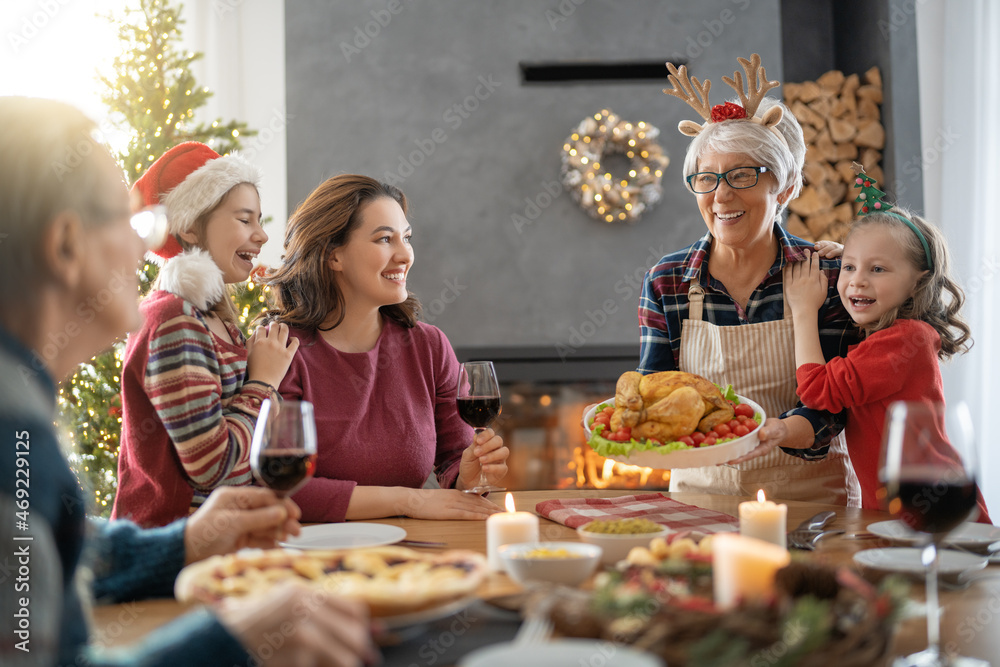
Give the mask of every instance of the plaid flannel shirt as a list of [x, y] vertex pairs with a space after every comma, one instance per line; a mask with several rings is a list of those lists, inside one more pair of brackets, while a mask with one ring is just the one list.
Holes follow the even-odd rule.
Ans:
[[[645, 274], [638, 312], [641, 335], [639, 372], [644, 374], [678, 369], [682, 321], [688, 317], [688, 289], [692, 280], [698, 279], [705, 290], [703, 319], [717, 326], [733, 326], [778, 320], [784, 316], [782, 269], [786, 263], [802, 261], [813, 244], [787, 233], [778, 223], [773, 230], [782, 248], [763, 281], [750, 296], [745, 310], [733, 300], [721, 282], [711, 277], [706, 269], [712, 237], [709, 232], [695, 244], [665, 256]], [[821, 260], [820, 266], [829, 276], [828, 295], [818, 314], [821, 344], [825, 359], [846, 355], [849, 346], [859, 341], [858, 331], [842, 306], [836, 286], [841, 264], [838, 260]], [[837, 414], [806, 408], [800, 403], [780, 416], [799, 415], [809, 420], [816, 434], [813, 447], [809, 449], [782, 449], [788, 454], [811, 460], [825, 458], [832, 440], [846, 426], [846, 411]]]

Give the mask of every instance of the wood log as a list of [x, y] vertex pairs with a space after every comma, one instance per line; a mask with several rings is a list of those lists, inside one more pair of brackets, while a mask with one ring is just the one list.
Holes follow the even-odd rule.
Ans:
[[850, 228], [850, 223], [843, 223], [835, 222], [827, 228], [818, 240], [830, 240], [842, 244]]
[[885, 191], [890, 191], [890, 184], [886, 183], [884, 173], [881, 166], [876, 164], [870, 168], [866, 168], [866, 172], [881, 185], [881, 189]]
[[824, 119], [824, 123], [831, 116], [832, 102], [831, 97], [823, 95], [810, 102], [807, 106], [818, 115]]
[[822, 90], [816, 82], [811, 81], [802, 82], [799, 92], [798, 100], [807, 103], [811, 102], [821, 95]]
[[847, 184], [852, 185], [854, 184], [856, 176], [853, 169], [853, 160], [842, 160], [836, 163], [834, 167], [841, 180]]
[[[833, 98], [831, 103], [830, 114], [832, 118], [854, 123], [856, 114], [856, 101], [852, 95], [850, 96]], [[847, 101], [849, 98], [852, 104], [849, 105]]]
[[823, 162], [822, 167], [824, 172], [823, 181], [839, 181], [838, 173], [837, 172], [833, 165], [828, 162]]
[[858, 162], [868, 169], [868, 165], [877, 166], [881, 164], [882, 157], [882, 153], [874, 148], [864, 148], [860, 153]]
[[800, 100], [795, 102], [791, 108], [792, 112], [800, 123], [806, 123], [811, 125], [817, 129], [824, 129], [826, 126], [826, 119], [815, 112]]
[[826, 191], [832, 202], [841, 202], [846, 194], [848, 189], [848, 186], [838, 179], [839, 180], [830, 180], [828, 179], [823, 181], [821, 185]]
[[[844, 201], [844, 202], [834, 207], [833, 212], [834, 221], [838, 223], [850, 223], [854, 217], [854, 210], [851, 201]], [[846, 191], [845, 197], [852, 196], [852, 189], [845, 184], [844, 186]]]
[[803, 169], [804, 187], [799, 197], [789, 203], [789, 213], [786, 225], [789, 232], [810, 240], [828, 239], [841, 243], [862, 204], [854, 201], [860, 191], [854, 188], [855, 176], [852, 163], [860, 160], [869, 175], [881, 183], [884, 176], [880, 164], [885, 141], [885, 129], [881, 122], [880, 105], [883, 99], [883, 87], [880, 71], [874, 67], [860, 75], [856, 73], [848, 75], [836, 70], [826, 72], [815, 81], [788, 84], [784, 86], [786, 104], [801, 124], [806, 145], [806, 157]]
[[807, 146], [813, 143], [815, 139], [818, 134], [818, 130], [811, 125], [807, 124], [801, 124], [802, 129], [803, 133], [803, 138], [804, 142]]
[[803, 177], [806, 184], [818, 184], [823, 182], [826, 178], [827, 174], [823, 167], [825, 161], [813, 159], [806, 159], [803, 168]]
[[826, 230], [833, 224], [834, 220], [832, 211], [828, 210], [824, 210], [813, 214], [803, 219], [809, 229], [814, 239], [819, 239]]
[[[812, 144], [816, 149], [815, 153], [818, 158], [829, 162], [837, 160], [837, 150], [828, 130], [822, 129]], [[807, 151], [807, 159], [808, 157], [808, 149]]]
[[879, 68], [874, 66], [865, 72], [865, 82], [868, 84], [874, 85], [881, 89], [882, 87], [882, 80]]
[[816, 185], [808, 185], [803, 188], [799, 197], [790, 201], [788, 206], [791, 211], [805, 218], [821, 211], [828, 211], [834, 203], [824, 189]]
[[786, 231], [795, 236], [806, 239], [811, 239], [812, 237], [810, 230], [803, 222], [801, 218], [796, 214], [790, 213], [785, 224]]
[[816, 82], [821, 88], [833, 95], [840, 94], [842, 86], [846, 78], [842, 71], [836, 70], [832, 70], [825, 73], [818, 78]]
[[836, 144], [834, 145], [835, 152], [834, 157], [830, 162], [835, 162], [841, 160], [853, 160], [857, 158], [858, 150], [855, 137], [855, 142], [848, 142]]
[[869, 99], [877, 104], [881, 104], [883, 101], [883, 94], [881, 86], [875, 86], [870, 84], [866, 84], [859, 87], [855, 95], [860, 99]]
[[839, 96], [846, 99], [855, 96], [857, 90], [860, 85], [860, 78], [855, 72], [845, 77]]
[[792, 83], [783, 83], [782, 88], [785, 104], [789, 105], [794, 101], [800, 99], [801, 89], [804, 84], [791, 82]]
[[867, 98], [858, 98], [857, 103], [857, 116], [860, 123], [866, 120], [876, 121], [880, 121], [881, 116], [878, 104]]
[[827, 124], [832, 140], [838, 143], [851, 141], [854, 138], [858, 130], [856, 122], [853, 118], [847, 119], [842, 119], [835, 117], [830, 117]]
[[878, 122], [868, 122], [870, 123], [860, 126], [853, 142], [858, 146], [882, 149], [885, 144], [885, 134], [883, 126]]

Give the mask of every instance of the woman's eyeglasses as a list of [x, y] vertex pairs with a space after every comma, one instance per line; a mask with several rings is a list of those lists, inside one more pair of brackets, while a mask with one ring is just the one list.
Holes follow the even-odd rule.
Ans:
[[759, 174], [769, 172], [768, 167], [760, 167], [739, 167], [722, 173], [708, 172], [699, 172], [689, 175], [686, 179], [690, 189], [697, 194], [707, 194], [716, 190], [723, 178], [732, 189], [745, 189], [753, 187], [758, 183]]

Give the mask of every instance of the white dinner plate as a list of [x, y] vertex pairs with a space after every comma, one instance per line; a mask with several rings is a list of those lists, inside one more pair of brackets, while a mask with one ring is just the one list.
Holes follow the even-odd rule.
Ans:
[[578, 667], [582, 665], [613, 665], [617, 667], [662, 667], [663, 663], [658, 657], [606, 641], [583, 639], [566, 639], [548, 642], [526, 644], [506, 643], [498, 644], [479, 649], [467, 655], [458, 662], [459, 667], [545, 667]]
[[[943, 540], [944, 546], [951, 545], [969, 548], [984, 548], [995, 542], [1000, 541], [1000, 528], [988, 524], [969, 522], [965, 522], [949, 533]], [[914, 531], [901, 520], [888, 520], [871, 524], [867, 527], [869, 532], [886, 539], [905, 544], [916, 544], [926, 539], [925, 536]]]
[[[889, 572], [896, 572], [922, 576], [926, 571], [921, 559], [922, 549], [913, 547], [891, 547], [863, 550], [854, 554], [853, 559], [857, 564], [869, 568]], [[941, 549], [939, 553], [939, 574], [944, 575], [955, 575], [984, 568], [987, 563], [987, 558], [973, 554]]]
[[344, 523], [321, 524], [304, 527], [299, 535], [280, 543], [282, 547], [300, 549], [325, 549], [371, 547], [392, 544], [406, 538], [406, 531], [401, 527], [384, 524], [357, 522], [346, 522]]
[[[722, 464], [749, 452], [758, 445], [760, 426], [747, 435], [724, 443], [711, 446], [685, 449], [664, 453], [649, 451], [637, 451], [625, 456], [614, 455], [606, 458], [626, 464], [657, 469], [673, 469], [712, 466]], [[592, 433], [589, 426], [595, 415], [597, 406], [607, 404], [614, 406], [614, 397], [594, 405], [585, 412], [583, 420], [586, 438], [589, 442]], [[761, 418], [761, 424], [766, 418], [766, 414], [761, 406], [750, 399], [737, 395], [741, 403], [749, 404]]]

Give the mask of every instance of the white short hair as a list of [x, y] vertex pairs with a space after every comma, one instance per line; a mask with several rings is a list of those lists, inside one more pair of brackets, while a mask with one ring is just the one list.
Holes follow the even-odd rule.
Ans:
[[[787, 107], [775, 98], [763, 97], [758, 108], [757, 115], [761, 116], [773, 106], [779, 105], [785, 110], [777, 129], [786, 140], [787, 145], [771, 130], [753, 122], [727, 121], [710, 124], [695, 137], [689, 145], [683, 167], [684, 180], [699, 170], [698, 163], [703, 153], [709, 150], [719, 153], [735, 153], [746, 154], [762, 166], [767, 166], [778, 182], [778, 193], [794, 186], [790, 200], [798, 197], [802, 187], [802, 172], [806, 150], [801, 126]], [[777, 205], [775, 219], [779, 219], [787, 203]]]

